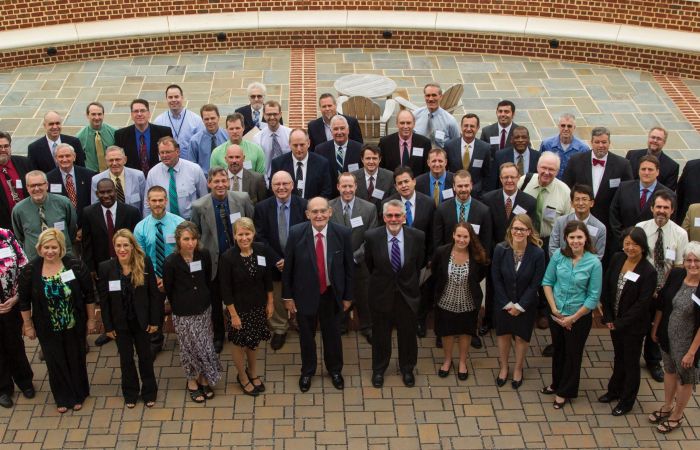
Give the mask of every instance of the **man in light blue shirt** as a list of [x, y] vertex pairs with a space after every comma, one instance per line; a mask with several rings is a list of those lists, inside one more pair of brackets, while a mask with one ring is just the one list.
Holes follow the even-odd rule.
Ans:
[[576, 137], [574, 133], [576, 128], [575, 116], [568, 113], [563, 113], [559, 119], [559, 128], [560, 132], [558, 135], [550, 137], [541, 142], [540, 152], [549, 151], [557, 153], [560, 157], [561, 161], [561, 165], [558, 173], [557, 178], [562, 179], [564, 171], [568, 163], [569, 158], [574, 154], [586, 152], [590, 150], [587, 144]]
[[169, 108], [169, 110], [161, 114], [155, 119], [154, 123], [158, 125], [165, 126], [170, 128], [173, 136], [180, 146], [181, 152], [184, 159], [191, 159], [189, 151], [189, 147], [192, 136], [198, 132], [204, 130], [204, 126], [201, 118], [196, 114], [183, 107], [184, 99], [182, 88], [178, 85], [172, 84], [167, 87], [165, 93]]
[[189, 154], [181, 156], [197, 164], [201, 167], [204, 174], [207, 174], [210, 166], [210, 160], [211, 154], [215, 148], [228, 140], [228, 135], [226, 131], [219, 126], [220, 113], [217, 106], [213, 104], [206, 104], [200, 109], [200, 113], [205, 129], [201, 130], [194, 134], [190, 140], [189, 147]]
[[442, 91], [441, 86], [437, 83], [433, 82], [425, 85], [424, 90], [424, 94], [426, 106], [418, 109], [414, 112], [415, 120], [415, 125], [414, 132], [422, 135], [428, 137], [431, 141], [434, 147], [444, 148], [444, 144], [448, 141], [460, 136], [460, 131], [455, 118], [445, 110], [440, 107], [440, 101], [442, 97]]

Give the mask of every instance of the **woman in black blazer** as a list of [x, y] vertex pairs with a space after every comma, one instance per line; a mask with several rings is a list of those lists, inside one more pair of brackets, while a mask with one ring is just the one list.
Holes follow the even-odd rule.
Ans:
[[535, 323], [538, 303], [538, 290], [545, 272], [545, 254], [541, 247], [543, 242], [534, 228], [530, 217], [525, 214], [518, 214], [512, 221], [505, 234], [505, 241], [500, 243], [495, 247], [491, 269], [494, 291], [493, 319], [496, 331], [499, 351], [499, 374], [496, 378], [496, 384], [500, 387], [506, 384], [509, 371], [509, 358], [513, 337], [515, 341], [515, 362], [511, 384], [514, 390], [522, 385], [524, 362]]
[[598, 401], [604, 403], [620, 400], [611, 413], [615, 416], [620, 416], [630, 411], [635, 403], [640, 384], [640, 359], [643, 341], [651, 323], [650, 310], [652, 299], [656, 286], [656, 270], [647, 259], [649, 251], [646, 234], [640, 227], [625, 229], [622, 234], [623, 252], [618, 252], [612, 256], [609, 267], [604, 276], [601, 297], [603, 312], [603, 321], [610, 330], [614, 351], [614, 361], [613, 372], [609, 381], [607, 391]]
[[257, 372], [256, 350], [260, 343], [269, 339], [271, 335], [267, 323], [274, 310], [270, 267], [272, 263], [263, 244], [253, 242], [255, 235], [255, 227], [252, 220], [244, 217], [234, 223], [234, 239], [237, 245], [223, 253], [218, 267], [222, 299], [227, 308], [229, 335], [229, 341], [233, 343], [232, 356], [238, 372], [237, 381], [246, 395], [256, 396], [266, 388]]
[[452, 365], [452, 354], [455, 338], [459, 341], [459, 364], [457, 375], [460, 380], [466, 380], [468, 376], [467, 360], [471, 337], [476, 335], [478, 317], [483, 297], [480, 283], [485, 277], [488, 258], [485, 251], [471, 225], [465, 222], [459, 222], [455, 227], [452, 235], [454, 243], [441, 246], [434, 253], [431, 264], [432, 272], [435, 279], [435, 301], [437, 306], [435, 316], [435, 333], [443, 339], [444, 361], [438, 372], [439, 377], [447, 377]]
[[[106, 335], [115, 340], [119, 351], [122, 376], [122, 390], [127, 408], [134, 408], [137, 400], [140, 395], [147, 407], [154, 406], [158, 389], [153, 366], [154, 356], [151, 350], [149, 334], [156, 333], [163, 319], [164, 299], [162, 293], [158, 290], [154, 271], [151, 261], [144, 253], [131, 232], [125, 228], [114, 232], [113, 241], [116, 257], [101, 263], [98, 268], [98, 280], [97, 284], [100, 297], [101, 313]], [[139, 369], [137, 373], [134, 357], [134, 347], [138, 356]], [[139, 386], [139, 374], [141, 379], [141, 386]]]

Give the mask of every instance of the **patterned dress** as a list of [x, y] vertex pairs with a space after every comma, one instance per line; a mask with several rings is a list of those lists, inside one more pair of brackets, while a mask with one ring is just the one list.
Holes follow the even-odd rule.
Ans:
[[696, 384], [698, 376], [698, 369], [694, 367], [686, 369], [681, 366], [681, 362], [688, 350], [694, 338], [694, 309], [695, 305], [692, 296], [697, 288], [684, 283], [672, 300], [673, 307], [669, 318], [668, 327], [668, 333], [670, 348], [670, 353], [662, 352], [664, 368], [667, 373], [674, 373], [678, 374], [682, 384]]
[[470, 261], [460, 265], [455, 264], [451, 254], [448, 269], [448, 283], [437, 305], [435, 325], [435, 333], [439, 336], [470, 335], [475, 336], [479, 312], [474, 302], [468, 283]]
[[[236, 345], [254, 350], [258, 347], [260, 342], [269, 340], [271, 336], [267, 323], [265, 306], [252, 308], [248, 311], [238, 311], [242, 326], [240, 330], [234, 329], [231, 322], [231, 317], [227, 309], [226, 312], [226, 325], [228, 332], [229, 341]], [[248, 256], [241, 255], [243, 263], [251, 278], [255, 278], [257, 270], [264, 270], [264, 267], [260, 267], [257, 263], [256, 255], [254, 253]]]

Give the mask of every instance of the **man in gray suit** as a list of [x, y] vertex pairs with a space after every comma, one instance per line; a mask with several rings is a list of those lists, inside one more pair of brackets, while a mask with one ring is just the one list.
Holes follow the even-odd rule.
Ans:
[[97, 188], [97, 183], [102, 179], [110, 179], [115, 183], [117, 196], [117, 201], [136, 207], [142, 214], [145, 197], [145, 177], [142, 171], [126, 167], [127, 159], [125, 152], [120, 146], [109, 146], [105, 153], [105, 159], [108, 166], [108, 169], [92, 177], [91, 185], [91, 203], [94, 204], [98, 201], [96, 194]]
[[571, 202], [574, 212], [562, 216], [556, 219], [550, 235], [548, 250], [550, 258], [557, 249], [562, 249], [566, 247], [566, 240], [562, 238], [563, 231], [567, 224], [574, 220], [579, 220], [586, 224], [598, 257], [602, 260], [605, 252], [606, 240], [606, 226], [599, 220], [589, 213], [594, 204], [594, 197], [592, 187], [582, 184], [575, 184], [570, 192]]
[[214, 167], [209, 169], [208, 178], [208, 187], [212, 192], [192, 202], [191, 221], [195, 223], [199, 229], [201, 234], [200, 239], [201, 245], [209, 251], [212, 261], [212, 320], [214, 328], [214, 344], [217, 352], [222, 351], [224, 339], [224, 325], [222, 299], [220, 298], [219, 283], [217, 275], [219, 256], [233, 245], [233, 224], [241, 217], [253, 218], [254, 209], [250, 199], [244, 192], [232, 192], [228, 190], [228, 177], [226, 169]]
[[229, 181], [229, 189], [233, 191], [238, 191], [247, 193], [254, 205], [259, 201], [264, 200], [267, 196], [267, 190], [264, 175], [244, 168], [245, 162], [245, 154], [240, 146], [236, 144], [232, 144], [227, 147], [225, 159], [228, 167], [227, 173]]
[[[370, 344], [372, 339], [371, 319], [368, 301], [368, 292], [367, 283], [369, 275], [367, 268], [364, 262], [364, 236], [366, 231], [378, 226], [377, 211], [375, 205], [363, 199], [356, 197], [357, 183], [355, 176], [347, 171], [339, 176], [337, 186], [340, 196], [328, 202], [333, 212], [330, 221], [353, 229], [351, 235], [355, 275], [353, 287], [354, 295], [354, 308], [359, 316], [360, 324], [360, 331]], [[346, 314], [346, 319], [341, 325], [341, 333], [347, 332], [347, 320], [349, 316], [349, 310]]]
[[376, 206], [379, 215], [382, 201], [394, 193], [394, 182], [393, 173], [386, 169], [380, 167], [381, 157], [380, 149], [376, 146], [371, 144], [365, 144], [362, 148], [361, 153], [361, 157], [363, 168], [352, 172], [356, 179], [357, 185], [356, 196], [372, 203]]

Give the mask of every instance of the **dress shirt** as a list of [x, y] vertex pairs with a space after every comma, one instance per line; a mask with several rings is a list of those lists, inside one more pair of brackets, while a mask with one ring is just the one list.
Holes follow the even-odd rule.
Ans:
[[229, 170], [227, 170], [228, 177], [229, 181], [229, 190], [233, 191], [234, 185], [234, 177], [238, 179], [238, 183], [239, 189], [242, 193], [243, 189], [242, 180], [243, 170], [241, 170], [236, 174], [233, 173]]
[[[466, 202], [462, 202], [458, 199], [460, 198], [455, 197], [455, 207], [457, 222], [459, 222], [460, 210], [463, 204], [464, 206], [464, 215], [465, 221], [468, 221], [470, 210], [472, 198], [471, 199], [471, 195]], [[477, 236], [480, 233], [476, 232]]]
[[66, 184], [66, 179], [67, 175], [71, 175], [74, 187], [77, 195], [77, 182], [76, 180], [74, 166], [72, 166], [69, 172], [64, 172], [63, 169], [59, 169], [59, 171], [62, 177], [64, 187]]
[[[530, 156], [529, 147], [522, 153], [523, 159], [523, 173], [526, 174], [530, 173], [529, 163], [530, 161]], [[513, 161], [516, 166], [517, 166], [518, 157], [520, 156], [520, 153], [513, 149]]]
[[125, 196], [125, 200], [127, 204], [131, 204], [135, 199], [131, 199], [127, 197], [127, 191], [128, 193], [126, 182], [125, 170], [122, 171], [118, 176], [114, 175], [110, 170], [109, 174], [109, 178], [115, 183], [115, 194], [116, 190], [117, 178], [120, 182]]
[[[150, 148], [151, 137], [150, 132], [150, 124], [148, 125], [145, 131], [141, 132], [137, 127], [134, 127], [135, 132], [136, 146], [136, 154], [140, 156], [140, 139], [143, 134], [145, 141], [145, 146], [147, 154], [150, 155]], [[140, 166], [140, 159], [139, 161], [139, 168]], [[150, 156], [149, 157], [150, 162]]]
[[562, 315], [567, 316], [574, 315], [583, 305], [591, 311], [597, 307], [602, 285], [602, 266], [596, 255], [586, 251], [576, 265], [572, 264], [572, 259], [563, 255], [558, 249], [552, 256], [545, 273], [542, 285], [552, 287], [556, 307]]
[[369, 187], [370, 183], [370, 177], [373, 177], [373, 182], [376, 190], [376, 187], [378, 179], [378, 170], [375, 171], [375, 173], [371, 174], [365, 169], [364, 168], [364, 173], [365, 177], [366, 187]]
[[561, 179], [571, 156], [577, 153], [582, 153], [590, 150], [587, 144], [574, 136], [572, 141], [565, 150], [564, 147], [560, 140], [560, 135], [555, 135], [542, 141], [540, 148], [540, 152], [549, 151], [556, 153], [560, 156], [561, 163], [557, 178]]
[[59, 135], [58, 139], [55, 141], [53, 141], [46, 136], [46, 139], [53, 159], [55, 159], [55, 150], [54, 145], [57, 146], [57, 145], [62, 143]]
[[321, 233], [322, 237], [321, 242], [322, 240], [325, 267], [326, 283], [327, 286], [331, 286], [328, 267], [328, 260], [329, 258], [327, 248], [327, 236], [328, 226], [327, 224], [323, 229], [319, 231], [312, 226], [311, 228], [314, 246], [315, 247], [317, 239], [317, 234]]
[[[289, 197], [286, 201], [282, 201], [278, 198], [276, 198], [276, 202], [277, 206], [276, 213], [277, 211], [276, 218], [277, 218], [279, 214], [279, 211], [282, 205], [286, 205], [286, 208], [284, 209], [285, 215], [285, 222], [287, 225], [287, 231], [286, 235], [289, 236], [290, 218], [291, 199]], [[284, 248], [281, 249], [284, 251]]]
[[507, 140], [510, 133], [510, 131], [513, 125], [512, 121], [507, 127], [502, 127], [499, 122], [498, 125], [498, 132], [499, 146], [500, 144], [500, 138], [503, 133], [504, 129], [505, 131], [506, 138], [505, 147], [507, 147], [511, 144]]
[[[116, 225], [117, 209], [117, 203], [115, 200], [115, 203], [109, 208], [107, 208], [103, 206], [101, 206], [105, 222], [105, 226], [107, 223], [107, 211], [111, 211], [112, 217], [113, 225]], [[115, 226], [115, 231], [117, 230]]]
[[592, 176], [594, 194], [594, 198], [597, 193], [604, 174], [605, 167], [603, 166], [593, 164], [593, 159], [597, 159], [605, 161], [605, 164], [607, 164], [607, 160], [608, 154], [607, 154], [602, 158], [597, 158], [593, 152], [591, 152]]
[[[261, 147], [256, 143], [244, 139], [238, 144], [241, 148], [245, 156], [244, 168], [257, 172], [264, 175], [266, 171], [266, 160], [265, 155]], [[217, 147], [216, 147], [212, 153], [210, 160], [210, 167], [218, 167], [227, 168], [228, 166], [225, 159], [226, 152], [226, 148], [233, 143], [227, 141]]]
[[[402, 165], [408, 165], [412, 154], [412, 141], [413, 133], [411, 133], [411, 136], [407, 139], [402, 139], [399, 134], [399, 151], [400, 159], [402, 163]], [[409, 157], [409, 161], [403, 161], [403, 154], [404, 142], [406, 145], [406, 149], [407, 147]], [[424, 156], [427, 158], [427, 155]]]
[[397, 242], [400, 250], [401, 256], [401, 266], [403, 267], [405, 260], [404, 232], [402, 227], [396, 236], [392, 235], [387, 227], [387, 239], [389, 260], [391, 261], [392, 247], [392, 240], [395, 236], [397, 238], [398, 242]]
[[103, 123], [99, 130], [95, 130], [90, 126], [86, 126], [78, 132], [76, 136], [80, 141], [85, 153], [85, 167], [95, 172], [99, 173], [100, 171], [95, 145], [96, 131], [99, 131], [104, 151], [115, 143], [114, 136], [116, 129], [109, 124]]
[[[548, 206], [556, 210], [556, 217], [553, 219], [547, 219], [542, 216], [543, 211], [536, 211], [542, 218], [539, 233], [541, 237], [549, 237], [554, 223], [557, 217], [570, 213], [572, 210], [570, 198], [570, 190], [568, 186], [560, 180], [555, 178], [547, 187], [547, 191], [544, 195], [544, 210]], [[538, 181], [539, 174], [533, 174], [532, 178], [523, 191], [537, 199], [540, 189], [542, 189]], [[521, 176], [521, 182], [525, 178]]]
[[291, 129], [285, 126], [280, 125], [277, 130], [273, 132], [269, 127], [265, 127], [255, 135], [252, 141], [261, 147], [265, 156], [266, 165], [265, 170], [265, 174], [268, 179], [270, 178], [270, 164], [272, 159], [272, 144], [273, 146], [272, 134], [275, 133], [283, 155], [291, 151], [289, 144], [289, 136], [291, 133]]
[[[228, 202], [228, 195], [222, 200], [217, 199], [212, 194], [213, 211], [217, 229], [217, 239], [219, 251], [219, 255], [221, 255], [229, 248], [226, 241], [232, 239], [232, 236], [226, 236], [225, 223], [222, 223], [219, 209], [222, 205], [225, 211], [225, 216], [231, 231], [233, 226], [230, 219], [230, 212]], [[233, 246], [233, 241], [229, 243]]]
[[199, 115], [185, 108], [184, 107], [177, 116], [170, 110], [164, 112], [157, 117], [153, 123], [159, 125], [169, 127], [175, 140], [177, 141], [180, 147], [180, 156], [185, 159], [192, 160], [190, 153], [190, 141], [195, 134], [205, 129], [202, 119]]
[[402, 196], [400, 196], [400, 199], [404, 205], [404, 206], [407, 210], [406, 213], [408, 216], [408, 209], [410, 208], [406, 208], [406, 201], [410, 201], [411, 205], [410, 209], [410, 213], [413, 220], [411, 221], [415, 222], [416, 202], [416, 197], [415, 190], [410, 198], [406, 199]]
[[[670, 219], [662, 228], [665, 259], [665, 269], [667, 274], [672, 266], [682, 266], [683, 262], [683, 254], [688, 243], [688, 238], [687, 233], [683, 228], [676, 224]], [[654, 266], [654, 249], [658, 235], [658, 226], [653, 219], [636, 223], [636, 226], [642, 228], [645, 232], [647, 236], [649, 251], [647, 258]]]
[[156, 261], [156, 236], [157, 230], [156, 223], [160, 222], [163, 223], [162, 231], [165, 242], [165, 246], [164, 257], [166, 257], [174, 251], [175, 247], [174, 233], [177, 226], [184, 221], [181, 217], [166, 211], [165, 215], [160, 219], [156, 219], [151, 213], [137, 224], [134, 231], [134, 235], [138, 243], [146, 254], [152, 261]]
[[430, 187], [429, 185], [430, 193], [430, 198], [433, 199], [434, 197], [434, 184], [437, 179], [439, 186], [439, 201], [442, 202], [443, 200], [443, 190], [445, 189], [446, 171], [438, 179], [434, 178], [432, 172], [429, 172], [429, 177]]
[[300, 196], [303, 197], [303, 193], [306, 187], [307, 173], [309, 155], [307, 151], [305, 158], [300, 161], [295, 158], [294, 154], [291, 159], [292, 161], [292, 172], [294, 173], [293, 180], [296, 187], [296, 173], [298, 165], [297, 162], [302, 162], [302, 167], [301, 165], [302, 170], [304, 185], [304, 189], [301, 189], [301, 193]]
[[[415, 122], [414, 132], [425, 136], [429, 139], [433, 140], [443, 148], [445, 143], [450, 140], [460, 136], [460, 130], [454, 117], [445, 110], [440, 107], [432, 114], [433, 132], [433, 136], [428, 136], [428, 122], [430, 113], [427, 107], [422, 107], [414, 112]], [[438, 130], [442, 131], [445, 136], [441, 139], [434, 138], [434, 132]]]
[[515, 190], [517, 191], [511, 195], [509, 195], [503, 190], [502, 192], [504, 204], [504, 208], [508, 198], [510, 198], [513, 209], [515, 209], [516, 203], [515, 205], [517, 193], [519, 191]]
[[[188, 220], [191, 216], [191, 205], [193, 201], [207, 194], [208, 190], [207, 182], [200, 167], [190, 161], [180, 158], [174, 167], [176, 185], [178, 197], [178, 204], [180, 215]], [[153, 186], [161, 186], [169, 193], [170, 174], [169, 167], [161, 162], [156, 165], [149, 171], [145, 188], [146, 193]], [[150, 214], [150, 209], [146, 201], [144, 204], [144, 217]], [[171, 202], [170, 197], [167, 201]]]
[[643, 193], [645, 189], [648, 191], [647, 194], [647, 200], [646, 198], [647, 203], [651, 200], [651, 196], [656, 188], [657, 182], [655, 179], [654, 183], [647, 187], [644, 186], [640, 180], [639, 185], [639, 199], [641, 200]]
[[[471, 162], [473, 158], [474, 145], [474, 141], [475, 139], [468, 143], [462, 137], [461, 142], [461, 152], [460, 154], [463, 161], [464, 159], [465, 151], [469, 151], [469, 161]], [[468, 167], [464, 167], [463, 169], [468, 170]]]
[[[219, 127], [216, 132], [212, 135], [209, 131], [205, 129], [198, 132], [191, 137], [189, 147], [189, 154], [187, 158], [185, 158], [199, 165], [205, 174], [207, 174], [210, 167], [210, 160], [212, 151], [211, 146], [211, 140], [213, 135], [215, 139], [215, 148], [228, 141], [228, 134], [223, 128]], [[180, 157], [184, 157], [182, 153]]]
[[326, 122], [325, 118], [323, 118], [324, 130], [326, 137], [326, 141], [329, 141], [333, 139], [333, 136], [331, 128], [329, 122]]
[[[37, 256], [36, 246], [41, 229], [41, 222], [39, 216], [39, 205], [33, 202], [32, 198], [28, 197], [17, 204], [12, 212], [12, 220], [14, 233], [23, 246], [24, 251], [30, 260]], [[58, 194], [47, 193], [47, 197], [43, 204], [47, 226], [58, 228], [62, 226], [65, 239], [66, 253], [71, 253], [72, 249], [71, 243], [77, 228], [77, 212], [68, 198]]]

